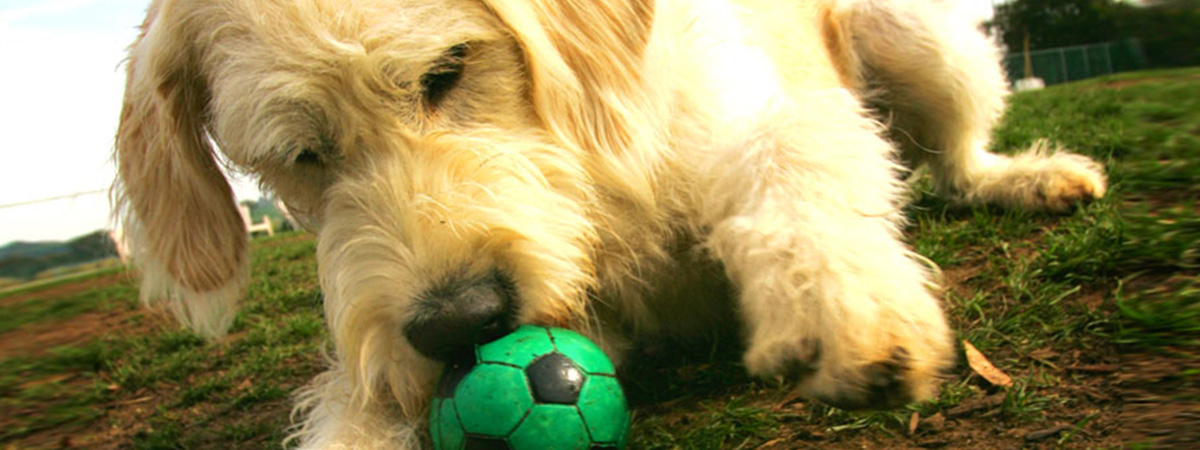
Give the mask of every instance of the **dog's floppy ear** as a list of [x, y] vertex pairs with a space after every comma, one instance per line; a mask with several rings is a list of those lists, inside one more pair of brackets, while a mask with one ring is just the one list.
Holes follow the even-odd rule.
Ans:
[[198, 44], [190, 30], [200, 18], [187, 10], [189, 1], [155, 1], [135, 43], [131, 46], [127, 67], [128, 76], [114, 154], [119, 174], [113, 189], [120, 218], [143, 276], [142, 301], [165, 299], [179, 318], [197, 332], [211, 338], [225, 333], [231, 324], [245, 278], [247, 245], [246, 231], [235, 204], [233, 193], [218, 165], [203, 122], [209, 94], [200, 68]]
[[[655, 90], [644, 88], [644, 61], [655, 15], [655, 0], [484, 0], [494, 13], [507, 25], [522, 46], [532, 81], [532, 100], [542, 120], [560, 139], [577, 145], [586, 151], [609, 153], [616, 161], [654, 153], [633, 151], [635, 146], [654, 145], [655, 136], [639, 135], [652, 127], [644, 126], [659, 99], [653, 98]], [[648, 186], [637, 186], [640, 177], [610, 166], [614, 184], [634, 184], [634, 192], [648, 192]], [[631, 167], [647, 161], [630, 162]]]

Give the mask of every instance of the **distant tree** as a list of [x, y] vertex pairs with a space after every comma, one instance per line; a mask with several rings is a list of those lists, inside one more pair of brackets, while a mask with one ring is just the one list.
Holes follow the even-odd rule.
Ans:
[[1030, 50], [1112, 41], [1120, 37], [1118, 18], [1125, 6], [1113, 0], [1013, 0], [1008, 2], [996, 5], [994, 18], [989, 24], [998, 34], [1010, 52], [1022, 51], [1026, 39], [1028, 39]]
[[31, 279], [41, 272], [52, 268], [85, 263], [116, 256], [115, 246], [106, 231], [96, 231], [70, 240], [66, 242], [12, 243], [0, 249], [0, 277], [6, 278]]
[[1126, 7], [1119, 18], [1121, 28], [1127, 37], [1135, 37], [1141, 42], [1149, 62], [1152, 66], [1181, 66], [1200, 65], [1200, 6], [1200, 0], [1152, 0], [1146, 2], [1146, 6], [1141, 8]]
[[84, 262], [111, 257], [115, 257], [117, 254], [115, 245], [111, 238], [109, 233], [105, 230], [101, 230], [74, 238], [65, 244], [71, 249], [71, 256], [63, 260], [74, 263], [77, 262]]
[[1010, 52], [1022, 52], [1026, 38], [1032, 50], [1109, 42], [1130, 38], [1137, 39], [1145, 53], [1144, 57], [1151, 67], [1200, 65], [1200, 20], [1200, 0], [1148, 0], [1137, 4], [1128, 1], [1110, 0], [1012, 0], [996, 5], [994, 18], [988, 25], [1000, 38]]

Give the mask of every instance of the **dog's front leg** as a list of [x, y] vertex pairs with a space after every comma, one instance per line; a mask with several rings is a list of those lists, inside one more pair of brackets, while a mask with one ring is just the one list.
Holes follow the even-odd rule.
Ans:
[[785, 376], [795, 380], [803, 393], [842, 407], [887, 406], [932, 395], [939, 373], [952, 360], [951, 336], [938, 302], [931, 294], [927, 272], [900, 240], [900, 197], [902, 193], [890, 145], [878, 135], [877, 125], [864, 117], [854, 98], [841, 90], [817, 93], [793, 110], [780, 111], [736, 134], [747, 137], [714, 153], [700, 169], [700, 217], [709, 232], [706, 242], [739, 290], [739, 305], [748, 347], [743, 359], [750, 373], [760, 376]]
[[340, 370], [334, 369], [320, 375], [306, 388], [300, 392], [298, 402], [293, 412], [293, 419], [301, 419], [296, 431], [287, 439], [297, 441], [299, 450], [417, 450], [422, 448], [421, 433], [424, 422], [418, 419], [406, 419], [394, 408], [389, 408], [384, 401], [368, 401], [358, 406], [353, 406], [349, 381]]

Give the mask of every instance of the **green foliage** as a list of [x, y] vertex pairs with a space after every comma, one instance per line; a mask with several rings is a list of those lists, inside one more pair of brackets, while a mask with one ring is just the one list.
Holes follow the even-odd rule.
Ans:
[[994, 18], [988, 25], [998, 33], [1010, 53], [1022, 52], [1027, 36], [1030, 50], [1034, 50], [1093, 44], [1122, 40], [1135, 39], [1150, 67], [1181, 67], [1200, 64], [1200, 34], [1194, 30], [1200, 29], [1200, 3], [1193, 0], [1166, 0], [1150, 1], [1143, 5], [1134, 5], [1127, 1], [1111, 0], [1014, 0], [996, 4]]
[[1121, 5], [1112, 0], [1014, 0], [996, 5], [992, 26], [998, 29], [1002, 40], [1011, 51], [1021, 51], [1027, 38], [1031, 50], [1104, 42], [1112, 39], [1118, 29], [1116, 16], [1121, 13]]
[[1148, 61], [1155, 67], [1182, 67], [1200, 64], [1200, 34], [1195, 31], [1200, 28], [1200, 3], [1193, 0], [1150, 0], [1144, 8], [1129, 9], [1127, 14], [1123, 17], [1120, 25], [1125, 34], [1139, 39], [1145, 49]]

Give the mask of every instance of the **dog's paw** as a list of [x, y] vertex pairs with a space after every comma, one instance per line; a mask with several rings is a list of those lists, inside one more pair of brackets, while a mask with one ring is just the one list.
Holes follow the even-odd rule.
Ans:
[[808, 391], [810, 396], [830, 405], [844, 409], [886, 408], [899, 406], [912, 401], [928, 397], [932, 391], [936, 389], [937, 381], [937, 374], [917, 373], [911, 364], [911, 360], [905, 347], [895, 347], [888, 358], [859, 365], [827, 379], [824, 385], [818, 384], [815, 378], [806, 385], [802, 379], [800, 388], [802, 392]]
[[[744, 362], [751, 375], [767, 378], [781, 377], [794, 384], [803, 395], [843, 409], [888, 408], [931, 397], [954, 361], [953, 342], [944, 318], [934, 304], [934, 308], [916, 308], [912, 310], [885, 307], [880, 315], [856, 317], [848, 309], [840, 312], [850, 314], [840, 319], [825, 317], [821, 326], [804, 330], [791, 330], [791, 337], [780, 339], [753, 339], [744, 355]], [[933, 304], [931, 297], [919, 301]]]
[[1038, 181], [1032, 191], [1032, 197], [1025, 200], [1031, 208], [1055, 211], [1066, 211], [1076, 204], [1090, 202], [1103, 196], [1106, 190], [1106, 181], [1099, 164], [1085, 157], [1073, 154], [1059, 153], [1040, 161], [1040, 176], [1036, 177]]
[[796, 339], [786, 339], [765, 341], [761, 339], [752, 343], [745, 353], [743, 359], [748, 372], [752, 375], [764, 378], [775, 376], [781, 376], [791, 379], [801, 379], [815, 372], [820, 359], [821, 347], [821, 341], [815, 337], [801, 337]]
[[1038, 142], [1031, 150], [1015, 156], [1010, 159], [1006, 158], [983, 172], [982, 176], [967, 193], [967, 199], [1016, 207], [1037, 211], [1066, 212], [1076, 205], [1089, 202], [1103, 197], [1107, 189], [1107, 182], [1102, 166], [1091, 158], [1059, 150], [1049, 150], [1046, 143]]

